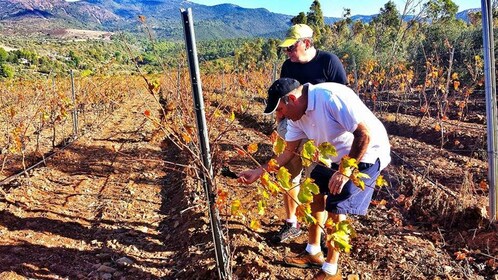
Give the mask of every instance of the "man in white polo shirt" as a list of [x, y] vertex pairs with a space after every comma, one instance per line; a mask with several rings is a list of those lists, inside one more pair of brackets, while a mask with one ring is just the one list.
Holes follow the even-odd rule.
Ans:
[[[337, 280], [341, 279], [341, 273], [338, 267], [339, 251], [329, 246], [326, 261], [320, 249], [320, 232], [326, 212], [336, 223], [345, 220], [347, 214], [365, 215], [371, 200], [376, 179], [382, 170], [390, 161], [390, 145], [386, 130], [381, 122], [377, 118], [349, 87], [336, 83], [323, 83], [316, 85], [307, 84], [302, 85], [296, 80], [288, 78], [281, 78], [272, 84], [268, 91], [267, 107], [264, 112], [268, 114], [275, 112], [289, 119], [285, 138], [287, 145], [286, 151], [276, 158], [279, 166], [284, 166], [296, 153], [301, 139], [307, 138], [314, 140], [316, 145], [326, 142], [330, 143], [337, 149], [337, 156], [330, 157], [332, 169], [318, 164], [311, 172], [310, 176], [320, 188], [320, 194], [314, 196], [311, 206], [312, 214], [319, 224], [310, 226], [307, 247], [303, 253], [295, 257], [285, 257], [284, 262], [289, 265], [305, 268], [316, 266], [322, 266], [322, 271], [312, 279], [327, 279]], [[358, 188], [348, 178], [337, 171], [338, 165], [344, 155], [357, 159], [360, 172], [368, 174], [370, 178], [364, 179], [365, 191]], [[243, 183], [249, 184], [257, 180], [262, 175], [267, 163], [258, 168], [241, 172], [238, 180]]]

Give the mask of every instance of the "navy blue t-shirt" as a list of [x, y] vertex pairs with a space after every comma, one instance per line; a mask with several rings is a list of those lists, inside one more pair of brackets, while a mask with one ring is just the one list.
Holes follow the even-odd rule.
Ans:
[[315, 84], [326, 82], [334, 82], [342, 84], [347, 84], [347, 79], [345, 70], [342, 63], [336, 55], [325, 51], [317, 50], [315, 57], [310, 61], [306, 63], [293, 62], [288, 59], [283, 63], [281, 71], [280, 78], [284, 77], [296, 79], [302, 84], [308, 83]]

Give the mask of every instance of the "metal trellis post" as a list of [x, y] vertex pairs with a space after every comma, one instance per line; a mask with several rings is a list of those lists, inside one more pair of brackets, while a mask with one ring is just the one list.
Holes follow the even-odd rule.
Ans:
[[208, 133], [206, 123], [205, 112], [199, 68], [195, 40], [194, 28], [191, 9], [181, 9], [182, 19], [184, 30], [185, 40], [190, 72], [194, 101], [201, 153], [204, 169], [201, 173], [201, 178], [209, 204], [209, 213], [211, 229], [214, 245], [216, 262], [220, 279], [231, 279], [229, 257], [228, 250], [223, 239], [218, 210], [215, 204], [215, 197], [212, 188], [213, 171], [211, 163]]
[[489, 198], [490, 208], [489, 210], [491, 222], [496, 221], [498, 213], [497, 203], [498, 199], [498, 192], [497, 179], [498, 169], [497, 136], [498, 136], [496, 123], [497, 115], [496, 82], [494, 49], [493, 22], [491, 0], [481, 0], [482, 14], [483, 38], [484, 56], [485, 62], [484, 66], [485, 82], [486, 104], [487, 128], [488, 169], [489, 193]]

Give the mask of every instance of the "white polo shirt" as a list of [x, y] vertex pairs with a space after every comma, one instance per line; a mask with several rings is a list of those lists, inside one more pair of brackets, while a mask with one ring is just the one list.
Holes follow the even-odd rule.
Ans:
[[288, 141], [293, 141], [305, 138], [313, 139], [317, 146], [324, 142], [329, 142], [336, 148], [338, 156], [329, 158], [335, 163], [339, 163], [342, 157], [349, 154], [354, 138], [353, 133], [356, 129], [359, 123], [363, 122], [370, 131], [370, 141], [366, 152], [359, 162], [374, 163], [379, 157], [380, 161], [381, 169], [385, 168], [391, 160], [390, 155], [390, 145], [387, 133], [384, 126], [380, 121], [350, 88], [344, 85], [337, 83], [322, 83], [315, 85], [308, 84], [308, 105], [305, 114], [297, 121], [288, 120], [287, 131], [285, 138]]

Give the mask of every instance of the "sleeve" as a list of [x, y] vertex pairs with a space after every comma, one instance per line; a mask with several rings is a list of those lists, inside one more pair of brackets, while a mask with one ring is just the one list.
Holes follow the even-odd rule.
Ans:
[[359, 123], [363, 121], [365, 117], [364, 111], [360, 103], [361, 101], [356, 95], [356, 94], [345, 91], [343, 91], [337, 94], [330, 94], [330, 102], [328, 102], [328, 109], [330, 113], [337, 122], [347, 131], [353, 133], [356, 129]]
[[347, 78], [345, 70], [342, 63], [338, 57], [334, 54], [330, 54], [329, 58], [328, 63], [325, 68], [327, 72], [326, 75], [328, 79], [327, 81], [330, 82], [334, 82], [342, 84], [347, 85]]
[[293, 121], [289, 120], [287, 122], [287, 132], [285, 136], [285, 140], [288, 141], [294, 141], [302, 139], [307, 138], [306, 135], [303, 130], [296, 125]]

